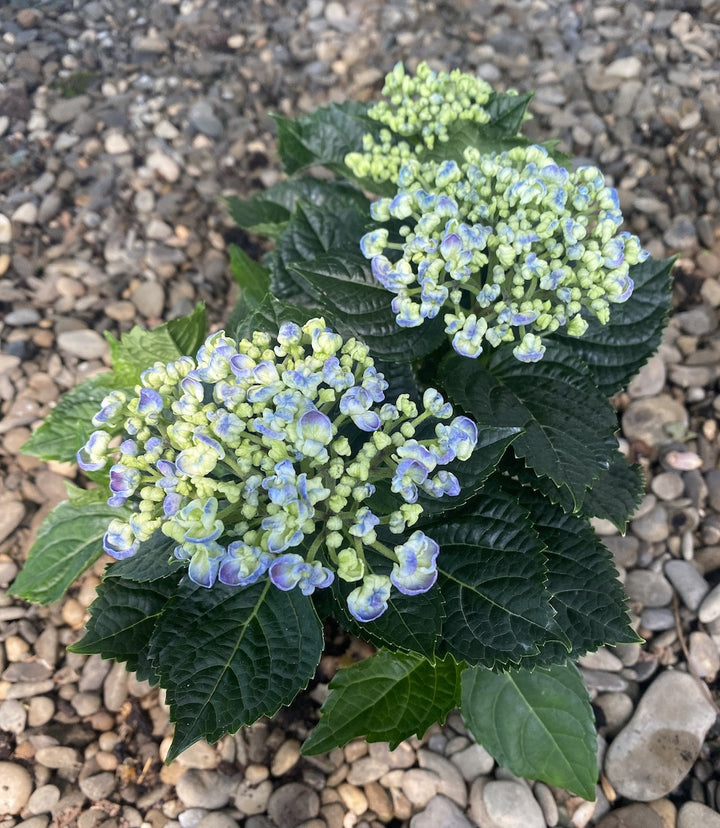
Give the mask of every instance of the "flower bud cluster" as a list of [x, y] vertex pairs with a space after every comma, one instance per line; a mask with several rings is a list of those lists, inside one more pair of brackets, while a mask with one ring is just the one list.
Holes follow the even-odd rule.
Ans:
[[[365, 345], [353, 339], [345, 341], [317, 318], [303, 325], [283, 323], [275, 340], [263, 332], [237, 342], [220, 332], [209, 337], [194, 358], [183, 357], [169, 364], [158, 363], [144, 372], [135, 393], [111, 391], [92, 421], [97, 429], [78, 453], [78, 464], [85, 470], [98, 470], [110, 463], [110, 505], [131, 507], [131, 517], [112, 519], [104, 538], [104, 550], [118, 559], [132, 556], [158, 529], [175, 542], [174, 557], [187, 562], [189, 578], [207, 588], [218, 582], [236, 586], [250, 585], [266, 575], [279, 590], [300, 589], [306, 596], [338, 579], [360, 583], [348, 596], [349, 611], [360, 621], [370, 621], [385, 611], [392, 586], [409, 596], [429, 590], [437, 579], [438, 544], [418, 530], [391, 549], [380, 542], [375, 529], [382, 524], [392, 534], [403, 535], [421, 515], [420, 492], [437, 498], [459, 494], [458, 479], [445, 468], [452, 460], [468, 460], [477, 442], [477, 427], [468, 417], [454, 417], [451, 405], [432, 387], [424, 392], [422, 411], [404, 394], [393, 403], [384, 401], [388, 383], [376, 369]], [[378, 485], [395, 495], [397, 509], [378, 515], [370, 506]], [[393, 564], [389, 575], [373, 571], [366, 560], [366, 549], [376, 550]]]
[[372, 261], [373, 276], [395, 296], [391, 303], [399, 326], [414, 327], [444, 311], [444, 321], [455, 351], [475, 359], [485, 346], [517, 341], [513, 354], [523, 362], [537, 362], [546, 350], [541, 337], [564, 327], [569, 335], [582, 336], [588, 326], [580, 311], [584, 308], [606, 325], [612, 304], [626, 301], [634, 290], [628, 267], [648, 258], [637, 237], [617, 230], [623, 221], [615, 189], [606, 186], [601, 172], [590, 165], [571, 172], [557, 165], [542, 146], [528, 146], [483, 156], [475, 147], [465, 150], [463, 163], [407, 161], [398, 173], [398, 194], [372, 203], [371, 214], [377, 222], [402, 221], [398, 239], [391, 239], [388, 229], [378, 228], [361, 238], [361, 252]]
[[449, 139], [448, 126], [458, 120], [484, 124], [490, 120], [490, 115], [484, 107], [493, 92], [491, 86], [481, 79], [457, 70], [448, 73], [432, 71], [425, 61], [419, 65], [415, 76], [407, 75], [401, 62], [386, 76], [382, 94], [388, 99], [379, 102], [368, 110], [369, 117], [384, 125], [377, 141], [370, 133], [363, 138], [363, 153], [351, 153], [346, 156], [345, 162], [356, 177], [382, 181], [395, 181], [403, 163], [413, 157], [423, 148], [432, 149], [437, 142], [443, 143]]

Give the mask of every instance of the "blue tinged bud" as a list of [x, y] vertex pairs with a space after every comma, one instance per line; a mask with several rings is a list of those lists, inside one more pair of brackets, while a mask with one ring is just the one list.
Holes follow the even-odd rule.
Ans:
[[149, 424], [154, 425], [159, 422], [159, 416], [163, 409], [163, 401], [162, 397], [157, 391], [147, 388], [141, 388], [137, 408], [137, 413]]
[[260, 547], [248, 545], [242, 541], [234, 541], [228, 545], [226, 553], [220, 563], [217, 577], [220, 582], [230, 586], [247, 586], [257, 582], [267, 571], [273, 560], [271, 555], [262, 551]]
[[211, 588], [217, 580], [220, 564], [226, 550], [217, 543], [207, 543], [194, 548], [190, 554], [188, 570], [188, 577], [195, 583], [206, 588]]
[[103, 538], [103, 548], [106, 553], [117, 559], [121, 559], [132, 557], [137, 551], [139, 547], [139, 543], [136, 539], [129, 524], [119, 519], [115, 518], [111, 520], [107, 530]]
[[117, 390], [112, 390], [102, 401], [100, 410], [92, 419], [92, 425], [99, 426], [109, 424], [114, 424], [120, 416], [127, 402], [127, 396], [124, 392]]
[[269, 574], [270, 580], [275, 586], [284, 591], [289, 591], [298, 585], [303, 595], [311, 595], [318, 588], [325, 588], [331, 585], [334, 579], [333, 573], [316, 561], [308, 563], [300, 555], [288, 553], [276, 559], [269, 567]]
[[530, 333], [524, 335], [520, 344], [513, 349], [513, 354], [519, 361], [529, 363], [540, 361], [546, 350], [542, 342], [541, 338]]
[[428, 591], [436, 582], [438, 573], [436, 563], [439, 552], [439, 547], [437, 543], [420, 531], [415, 531], [405, 543], [394, 548], [398, 561], [394, 564], [390, 578], [391, 582], [405, 595], [417, 595]]
[[354, 618], [362, 623], [366, 623], [375, 620], [386, 611], [391, 591], [391, 582], [388, 576], [370, 574], [366, 575], [361, 586], [356, 588], [348, 595], [347, 602], [349, 612]]
[[119, 463], [113, 465], [110, 470], [110, 483], [109, 488], [113, 494], [108, 500], [108, 505], [113, 506], [120, 506], [124, 505], [127, 499], [135, 492], [141, 481], [141, 475], [138, 469], [126, 467]]
[[76, 457], [78, 465], [83, 471], [96, 471], [105, 467], [107, 460], [107, 455], [109, 443], [111, 439], [111, 435], [103, 431], [95, 431], [90, 436], [85, 445], [77, 452]]
[[367, 507], [363, 507], [357, 510], [355, 517], [355, 521], [348, 530], [350, 534], [368, 543], [368, 538], [376, 539], [374, 529], [380, 523], [380, 519]]

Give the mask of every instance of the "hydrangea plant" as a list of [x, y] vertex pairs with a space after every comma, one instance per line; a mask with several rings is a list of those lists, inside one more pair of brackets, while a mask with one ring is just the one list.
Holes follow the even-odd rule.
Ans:
[[[287, 179], [250, 199], [228, 198], [229, 212], [241, 227], [275, 241], [261, 264], [231, 246], [231, 266], [241, 294], [222, 331], [206, 335], [203, 308], [149, 332], [137, 328], [110, 342], [113, 371], [88, 379], [64, 397], [24, 448], [38, 457], [76, 462], [91, 485], [76, 489], [47, 518], [11, 592], [32, 601], [53, 602], [104, 552], [111, 557], [77, 652], [112, 657], [164, 689], [176, 730], [168, 761], [201, 737], [213, 741], [290, 703], [313, 677], [323, 649], [323, 624], [331, 619], [377, 648], [375, 655], [338, 672], [304, 752], [323, 752], [359, 736], [396, 744], [458, 709], [477, 740], [517, 774], [539, 778], [593, 799], [597, 774], [593, 715], [575, 661], [600, 646], [636, 641], [611, 556], [593, 530], [592, 519], [609, 520], [623, 531], [643, 491], [642, 476], [618, 449], [616, 415], [609, 401], [656, 351], [668, 313], [671, 262], [654, 262], [623, 226], [616, 193], [596, 167], [577, 167], [552, 144], [534, 145], [521, 134], [530, 95], [494, 92], [486, 82], [460, 72], [436, 73], [423, 63], [412, 76], [400, 64], [388, 75], [381, 103], [332, 105], [297, 120], [276, 118]], [[333, 175], [311, 175], [322, 165]]]

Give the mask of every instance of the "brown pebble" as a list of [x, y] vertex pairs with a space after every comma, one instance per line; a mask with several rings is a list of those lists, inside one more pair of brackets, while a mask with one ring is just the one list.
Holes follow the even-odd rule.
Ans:
[[64, 622], [73, 629], [78, 629], [83, 626], [86, 614], [86, 609], [80, 602], [73, 598], [69, 598], [65, 600], [62, 608], [61, 615]]

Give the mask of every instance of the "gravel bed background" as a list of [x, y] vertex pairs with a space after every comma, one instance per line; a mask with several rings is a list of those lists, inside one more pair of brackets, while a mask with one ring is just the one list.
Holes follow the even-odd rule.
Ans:
[[162, 698], [119, 666], [64, 651], [79, 636], [103, 566], [98, 564], [59, 605], [33, 608], [0, 593], [0, 828], [62, 826], [222, 828], [345, 828], [373, 826], [527, 828], [554, 826], [720, 827], [720, 728], [716, 727], [720, 634], [720, 482], [717, 381], [720, 374], [720, 3], [716, 0], [604, 2], [445, 0], [150, 0], [143, 4], [113, 0], [5, 0], [0, 12], [0, 588], [11, 584], [43, 517], [65, 494], [78, 469], [18, 455], [18, 449], [64, 391], [108, 365], [104, 331], [115, 333], [182, 315], [203, 299], [213, 325], [223, 321], [236, 295], [228, 274], [227, 244], [253, 245], [231, 225], [221, 195], [247, 195], [278, 180], [279, 167], [270, 111], [293, 116], [335, 99], [376, 97], [384, 75], [397, 60], [476, 72], [500, 89], [537, 90], [527, 131], [540, 141], [555, 136], [582, 161], [598, 164], [616, 184], [628, 224], [656, 257], [679, 253], [673, 315], [662, 350], [617, 401], [626, 451], [648, 471], [647, 494], [625, 538], [598, 522], [629, 592], [632, 615], [647, 643], [600, 651], [581, 665], [597, 712], [603, 772], [595, 803], [512, 777], [471, 740], [458, 717], [395, 750], [358, 741], [322, 757], [300, 758], [299, 746], [340, 657], [326, 656], [316, 686], [290, 709], [212, 747], [199, 743], [168, 767], [162, 765], [170, 731]]

